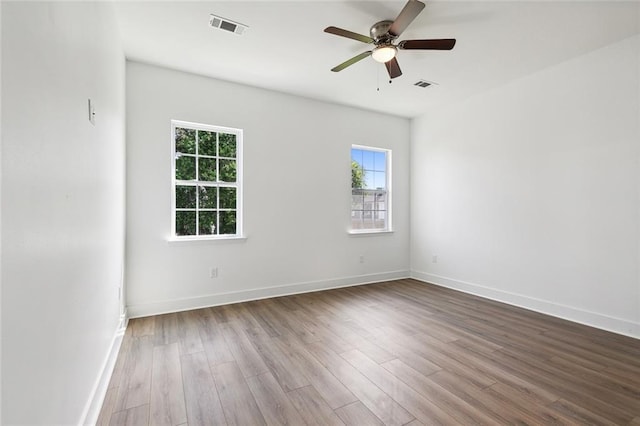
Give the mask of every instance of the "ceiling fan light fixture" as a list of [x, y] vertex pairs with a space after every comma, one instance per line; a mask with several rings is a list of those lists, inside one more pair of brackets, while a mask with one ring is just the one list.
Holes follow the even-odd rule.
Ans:
[[376, 61], [381, 63], [385, 63], [391, 60], [396, 56], [397, 50], [396, 46], [390, 45], [382, 45], [375, 48], [372, 53], [372, 58]]

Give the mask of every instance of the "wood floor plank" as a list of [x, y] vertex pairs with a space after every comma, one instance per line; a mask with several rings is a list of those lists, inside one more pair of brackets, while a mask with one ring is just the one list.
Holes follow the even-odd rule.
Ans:
[[422, 308], [415, 306], [404, 304], [398, 308], [392, 309], [385, 309], [385, 315], [387, 324], [391, 320], [396, 323], [407, 327], [411, 330], [419, 330], [444, 342], [451, 342], [456, 340], [460, 337], [458, 333], [448, 330], [441, 325], [439, 321], [433, 319], [431, 313]]
[[[373, 335], [365, 331], [361, 331], [362, 335], [355, 331], [362, 329], [356, 325], [354, 328], [347, 326], [346, 322], [337, 321], [333, 321], [325, 317], [317, 317], [316, 322], [321, 324], [327, 329], [351, 344], [345, 349], [349, 350], [356, 348], [377, 362], [380, 363], [396, 358], [393, 354], [376, 344], [366, 338]], [[337, 353], [344, 352], [338, 348]]]
[[106, 426], [110, 424], [111, 416], [113, 412], [114, 407], [118, 389], [116, 386], [108, 388], [103, 402], [103, 406], [96, 422], [96, 426]]
[[383, 391], [354, 367], [330, 349], [318, 344], [309, 345], [314, 356], [339, 380], [373, 413], [386, 425], [403, 425], [413, 420], [415, 417]]
[[[635, 384], [637, 383], [640, 383], [640, 371], [636, 372], [635, 370], [622, 368], [608, 367], [601, 371], [604, 374], [615, 380], [624, 380], [629, 381]], [[635, 386], [634, 384], [634, 390]]]
[[432, 358], [440, 366], [449, 368], [463, 376], [471, 379], [482, 385], [489, 386], [497, 382], [500, 379], [494, 374], [492, 369], [487, 368], [474, 353], [463, 350], [458, 350], [454, 345], [444, 343], [426, 334], [424, 335], [416, 335], [413, 347], [416, 348], [415, 341], [422, 342], [422, 345], [418, 350], [423, 356]]
[[289, 391], [287, 395], [301, 416], [304, 422], [310, 426], [340, 426], [345, 425], [312, 385]]
[[446, 409], [440, 407], [412, 388], [395, 376], [357, 350], [353, 350], [340, 355], [383, 391], [403, 407], [418, 420], [432, 424], [438, 424], [445, 425], [457, 422], [452, 416], [448, 414]]
[[149, 404], [145, 404], [139, 406], [116, 412], [111, 416], [110, 425], [113, 426], [137, 426], [149, 424]]
[[590, 393], [585, 393], [585, 389], [581, 384], [577, 385], [564, 377], [558, 376], [543, 369], [533, 366], [522, 360], [520, 353], [517, 358], [512, 354], [507, 354], [503, 348], [492, 355], [502, 366], [515, 374], [541, 388], [553, 389], [561, 397], [582, 406], [588, 407], [597, 414], [610, 419], [616, 423], [623, 424], [629, 422], [631, 418], [629, 411], [633, 410], [631, 407], [624, 411], [618, 409], [607, 401], [603, 401], [601, 398]]
[[[395, 310], [406, 308], [406, 304], [402, 301], [390, 294], [387, 290], [389, 286], [392, 282], [387, 282], [385, 283], [380, 283], [368, 285], [362, 285], [344, 288], [343, 290], [352, 296], [356, 297], [360, 295], [372, 301], [369, 305], [376, 306], [381, 306]], [[397, 285], [397, 281], [392, 283]]]
[[456, 340], [453, 344], [460, 347], [478, 352], [490, 354], [496, 350], [501, 349], [502, 346], [493, 343], [487, 340], [483, 339], [461, 330], [458, 330], [460, 338]]
[[[601, 384], [593, 381], [588, 378], [583, 374], [578, 375], [573, 374], [563, 367], [557, 367], [553, 365], [547, 360], [539, 360], [528, 357], [519, 356], [520, 361], [524, 363], [533, 370], [542, 372], [544, 376], [558, 383], [560, 389], [567, 388], [570, 386], [575, 387], [580, 389], [581, 394], [592, 399], [596, 399], [612, 407], [616, 407], [620, 414], [626, 414], [628, 417], [626, 421], [630, 420], [640, 408], [640, 399], [621, 393], [616, 390], [609, 389]], [[515, 356], [515, 352], [507, 348], [495, 352], [507, 354], [511, 357]]]
[[189, 425], [193, 426], [200, 425], [224, 425], [226, 422], [217, 388], [212, 375], [208, 361], [204, 352], [194, 353], [180, 356], [183, 375], [184, 396], [186, 403], [186, 413]]
[[294, 312], [278, 309], [278, 305], [274, 303], [265, 304], [266, 311], [273, 321], [279, 324], [278, 329], [281, 334], [290, 334], [295, 336], [304, 342], [310, 342], [319, 340], [317, 334], [313, 328], [314, 324], [309, 322], [309, 318], [303, 310], [298, 310]]
[[[420, 374], [399, 360], [393, 360], [378, 367], [378, 376], [387, 375], [390, 386], [394, 384], [390, 379], [394, 379], [418, 394], [421, 398], [416, 398], [420, 403], [417, 408], [427, 412], [413, 413], [420, 421], [431, 423], [436, 420], [443, 424], [449, 424], [457, 422], [464, 424], [492, 424], [495, 420], [463, 399], [432, 382], [426, 377], [422, 380], [418, 380]], [[358, 362], [363, 366], [368, 364], [364, 358], [353, 358], [353, 362]], [[401, 389], [401, 385], [395, 385], [395, 389]], [[373, 369], [371, 364], [368, 368]]]
[[406, 426], [425, 426], [424, 423], [420, 422], [420, 421], [416, 419], [411, 422], [405, 425]]
[[154, 345], [164, 345], [178, 342], [178, 330], [177, 313], [170, 313], [168, 314], [160, 315], [156, 317], [154, 332]]
[[[514, 407], [504, 405], [502, 400], [485, 393], [484, 389], [453, 373], [443, 370], [428, 377], [428, 379], [436, 383], [480, 410], [487, 415], [495, 419], [495, 424], [521, 424], [522, 420], [522, 413]], [[403, 379], [409, 383], [416, 383], [415, 386], [422, 386], [422, 381], [427, 379], [422, 377], [418, 374], [414, 374]]]
[[274, 343], [284, 352], [291, 363], [301, 369], [309, 381], [332, 409], [334, 409], [351, 403], [357, 401], [355, 395], [337, 378], [317, 360], [315, 356], [305, 348], [301, 342], [282, 337], [274, 339]]
[[330, 347], [337, 352], [353, 349], [354, 348], [353, 344], [344, 337], [336, 333], [322, 323], [317, 317], [315, 318], [307, 315], [303, 312], [298, 312], [296, 315], [306, 327], [307, 333], [306, 335], [296, 334], [297, 337], [305, 343], [313, 343], [321, 341], [326, 345]]
[[295, 336], [303, 342], [306, 343], [310, 343], [320, 341], [323, 331], [319, 326], [317, 322], [317, 317], [310, 315], [304, 308], [288, 314], [294, 316], [295, 321], [299, 323], [299, 326], [294, 331]]
[[265, 420], [268, 425], [290, 425], [295, 426], [304, 424], [303, 420], [283, 390], [270, 372], [250, 377], [246, 379], [248, 385]]
[[[548, 406], [550, 408], [568, 418], [572, 419], [575, 423], [583, 425], [594, 425], [613, 426], [616, 424], [609, 420], [591, 412], [586, 408], [565, 400], [561, 399]], [[629, 424], [634, 425], [633, 421]]]
[[241, 370], [235, 362], [213, 365], [213, 375], [216, 383], [227, 424], [230, 425], [246, 426], [253, 425], [266, 425], [264, 418], [246, 382]]
[[155, 346], [153, 352], [150, 410], [150, 420], [153, 425], [161, 425], [174, 426], [183, 423], [187, 421], [183, 383], [182, 377], [183, 377], [180, 359], [178, 342], [167, 345]]
[[564, 415], [559, 411], [551, 409], [544, 405], [538, 404], [533, 398], [527, 398], [527, 395], [519, 392], [507, 385], [502, 383], [497, 383], [488, 388], [484, 389], [485, 393], [491, 395], [496, 399], [502, 401], [504, 406], [508, 406], [518, 410], [521, 416], [521, 420], [529, 424], [567, 424], [573, 422], [570, 418]]
[[193, 426], [197, 424], [363, 424], [503, 424], [640, 425], [640, 341], [505, 304], [410, 279], [387, 282], [194, 310], [131, 320], [127, 327], [97, 424], [117, 424]]
[[200, 336], [201, 341], [208, 340], [216, 337], [216, 332], [218, 329], [218, 324], [210, 308], [205, 308], [192, 311], [194, 317], [194, 321], [198, 329]]
[[122, 375], [125, 366], [128, 359], [128, 355], [130, 348], [133, 339], [130, 332], [127, 330], [123, 338], [114, 367], [110, 381], [109, 388], [115, 387], [119, 387], [121, 383]]
[[150, 336], [154, 334], [155, 324], [155, 317], [143, 317], [130, 320], [131, 333], [133, 337]]
[[221, 306], [221, 307], [226, 313], [229, 319], [227, 322], [237, 324], [241, 329], [258, 328], [262, 327], [260, 324], [255, 318], [251, 311], [251, 303], [259, 303], [260, 301], [255, 302], [239, 303], [231, 305]]
[[568, 330], [549, 330], [543, 334], [545, 338], [550, 338], [570, 344], [574, 348], [578, 347], [582, 349], [587, 350], [616, 361], [636, 368], [640, 368], [640, 345], [618, 345], [617, 349], [613, 347], [617, 344], [615, 338], [607, 338], [607, 345], [593, 345], [594, 341], [592, 336], [587, 336]]
[[350, 426], [384, 426], [385, 424], [377, 417], [361, 402], [358, 401], [335, 410], [336, 413], [345, 425]]
[[445, 344], [425, 335], [421, 335], [417, 337], [412, 336], [408, 337], [387, 328], [388, 334], [379, 338], [382, 344], [387, 344], [391, 346], [400, 345], [437, 365], [441, 368], [456, 372], [458, 374], [483, 387], [491, 386], [496, 380], [481, 371], [454, 359], [442, 352]]
[[249, 377], [264, 373], [269, 371], [266, 365], [239, 324], [233, 322], [229, 322], [222, 325], [222, 332], [228, 347], [244, 376]]
[[634, 399], [640, 402], [640, 382], [636, 382], [635, 380], [621, 377], [617, 377], [587, 368], [569, 361], [561, 357], [552, 357], [549, 361], [552, 365], [556, 366], [571, 374], [578, 375], [603, 388], [612, 393], [626, 396]]
[[327, 305], [332, 307], [334, 312], [338, 312], [342, 316], [367, 326], [379, 327], [385, 325], [385, 319], [376, 314], [375, 309], [372, 308], [361, 302], [345, 296], [340, 290], [332, 290], [320, 293], [318, 296]]
[[204, 350], [211, 365], [235, 361], [232, 352], [231, 352], [225, 339], [220, 326], [217, 325], [208, 331], [206, 339], [202, 339], [202, 343]]
[[153, 345], [152, 336], [146, 335], [140, 337], [130, 337], [131, 341], [126, 356], [126, 360], [123, 369], [114, 408], [115, 412], [121, 411], [150, 403], [151, 371], [153, 356]]
[[349, 318], [347, 314], [339, 309], [337, 309], [321, 300], [321, 295], [317, 293], [307, 293], [309, 294], [291, 296], [295, 302], [302, 306], [305, 312], [306, 312], [313, 316], [328, 315], [338, 319], [348, 320]]
[[232, 320], [229, 314], [233, 311], [232, 305], [222, 305], [218, 306], [213, 306], [209, 308], [213, 316], [218, 324], [226, 323]]
[[270, 337], [276, 337], [280, 335], [282, 331], [279, 323], [268, 311], [262, 301], [258, 301], [256, 302], [249, 302], [248, 307], [250, 312], [258, 323], [263, 331]]
[[547, 391], [509, 372], [502, 369], [500, 365], [492, 360], [492, 354], [487, 354], [481, 351], [480, 353], [471, 350], [467, 347], [458, 349], [457, 341], [450, 345], [443, 353], [467, 365], [473, 365], [476, 369], [493, 378], [498, 383], [506, 384], [515, 391], [530, 399], [535, 399], [537, 403], [545, 405], [560, 399], [556, 394]]
[[377, 337], [372, 339], [379, 345], [384, 347], [398, 359], [402, 360], [405, 363], [426, 376], [441, 370], [443, 368], [432, 362], [423, 356], [420, 355], [401, 344], [395, 344], [393, 338], [386, 334], [386, 332], [381, 334]]
[[204, 349], [200, 335], [196, 316], [193, 311], [187, 311], [177, 313], [178, 331], [178, 339], [180, 346], [180, 355], [202, 352]]
[[302, 306], [296, 302], [295, 301], [292, 297], [286, 296], [282, 296], [284, 297], [276, 297], [272, 299], [271, 300], [276, 304], [285, 309], [289, 311], [296, 311], [302, 308]]
[[251, 336], [251, 341], [265, 363], [280, 385], [285, 391], [289, 391], [310, 385], [310, 381], [304, 373], [304, 368], [299, 365], [301, 364], [289, 357], [288, 352], [284, 350], [274, 342], [272, 338], [265, 335], [258, 334]]

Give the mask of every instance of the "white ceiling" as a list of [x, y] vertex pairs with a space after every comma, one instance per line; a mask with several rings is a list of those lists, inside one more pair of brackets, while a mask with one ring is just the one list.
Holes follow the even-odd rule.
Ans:
[[[198, 1], [117, 2], [116, 10], [127, 58], [221, 79], [327, 101], [413, 118], [429, 110], [532, 73], [640, 32], [640, 1], [615, 2], [456, 1], [426, 1], [426, 8], [398, 39], [457, 38], [457, 43], [453, 51], [400, 51], [398, 57], [403, 75], [389, 84], [385, 67], [368, 58], [338, 73], [329, 71], [336, 65], [368, 49], [369, 45], [322, 32], [325, 27], [332, 25], [367, 35], [370, 26], [379, 20], [396, 18], [406, 1]], [[210, 28], [208, 22], [210, 12], [250, 26], [242, 36]], [[437, 82], [425, 90], [412, 85], [419, 79]]]

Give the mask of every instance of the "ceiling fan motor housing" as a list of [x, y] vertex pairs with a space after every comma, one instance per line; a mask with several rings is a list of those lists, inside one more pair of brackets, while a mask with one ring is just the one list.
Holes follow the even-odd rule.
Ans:
[[391, 44], [396, 37], [389, 34], [389, 29], [393, 23], [393, 21], [388, 20], [384, 20], [374, 24], [370, 29], [370, 35], [374, 40], [374, 44], [378, 45], [381, 44]]

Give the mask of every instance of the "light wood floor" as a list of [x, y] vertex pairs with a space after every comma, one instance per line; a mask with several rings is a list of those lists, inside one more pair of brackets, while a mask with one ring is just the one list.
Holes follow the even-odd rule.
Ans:
[[525, 424], [536, 425], [557, 424], [640, 425], [640, 341], [412, 280], [399, 281], [285, 297], [132, 320], [129, 324], [98, 424], [125, 425], [243, 425], [265, 424], [316, 425]]

